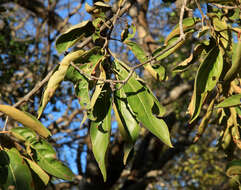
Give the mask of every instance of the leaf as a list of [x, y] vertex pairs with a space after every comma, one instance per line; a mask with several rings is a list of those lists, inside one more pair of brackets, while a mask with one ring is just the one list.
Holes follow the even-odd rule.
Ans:
[[[212, 18], [212, 20], [214, 27], [215, 32], [219, 33], [218, 34], [218, 41], [220, 48], [221, 46], [220, 50], [222, 51], [225, 51], [228, 46], [229, 42], [229, 41], [233, 40], [230, 38], [232, 38], [228, 31], [229, 27], [226, 21], [224, 20], [219, 19], [217, 15], [215, 14]], [[223, 52], [224, 55], [225, 52]]]
[[98, 1], [94, 3], [94, 5], [100, 7], [111, 8], [111, 6], [107, 4], [100, 1]]
[[66, 56], [64, 58], [60, 63], [60, 65], [57, 71], [54, 72], [54, 73], [49, 80], [47, 86], [45, 90], [41, 101], [41, 105], [38, 110], [38, 117], [39, 119], [41, 115], [48, 102], [50, 99], [54, 94], [56, 90], [64, 79], [69, 66], [71, 62], [79, 58], [84, 52], [83, 50], [80, 50], [70, 53]]
[[200, 112], [201, 108], [202, 105], [208, 92], [212, 90], [216, 85], [218, 81], [222, 71], [223, 65], [223, 57], [221, 51], [219, 51], [217, 47], [214, 47], [207, 55], [204, 60], [200, 65], [196, 75], [192, 100], [189, 107], [189, 112], [191, 116], [191, 118], [190, 123], [194, 121], [198, 116]]
[[90, 107], [90, 103], [89, 86], [89, 82], [87, 78], [83, 75], [79, 73], [80, 72], [73, 67], [71, 65], [68, 69], [66, 74], [65, 79], [70, 80], [74, 83], [75, 87], [75, 93], [78, 98], [80, 105], [86, 109], [89, 109]]
[[231, 177], [237, 175], [241, 175], [241, 160], [232, 160], [232, 161], [228, 163], [226, 171], [227, 176]]
[[172, 70], [175, 72], [181, 72], [186, 71], [189, 67], [189, 66], [193, 64], [205, 49], [206, 46], [203, 44], [198, 44], [194, 49], [190, 56], [179, 64]]
[[235, 94], [237, 95], [233, 95], [227, 98], [216, 106], [218, 108], [223, 108], [228, 107], [237, 106], [241, 105], [241, 94]]
[[[137, 43], [130, 41], [125, 41], [125, 43], [133, 53], [140, 62], [141, 63], [143, 63], [147, 61], [148, 59], [148, 57], [145, 52]], [[149, 63], [146, 64], [142, 66], [157, 80], [161, 80], [160, 81], [164, 80], [166, 75], [165, 74], [165, 68], [163, 66], [159, 65], [153, 66]]]
[[[127, 25], [129, 26], [125, 28], [121, 33], [121, 41], [125, 42], [124, 43], [129, 41], [130, 39], [134, 38], [134, 37], [136, 33], [136, 29], [135, 25], [132, 24], [131, 26]], [[132, 31], [130, 34], [130, 27]]]
[[58, 178], [60, 178], [66, 180], [73, 180], [74, 176], [75, 176], [70, 169], [61, 162], [62, 161], [57, 160], [56, 155], [56, 153], [52, 146], [46, 141], [43, 139], [38, 140], [40, 141], [32, 141], [30, 145], [35, 151], [34, 159], [40, 167], [48, 173]]
[[[183, 32], [187, 32], [188, 30], [193, 29], [198, 22], [200, 22], [200, 19], [196, 17], [191, 17], [183, 19], [182, 26], [183, 24]], [[175, 27], [167, 37], [164, 43], [166, 44], [164, 45], [167, 45], [171, 39], [180, 35], [180, 28], [178, 23]]]
[[58, 37], [55, 44], [58, 53], [61, 53], [65, 51], [74, 45], [84, 37], [87, 37], [93, 34], [95, 30], [94, 26], [93, 26], [91, 21], [85, 21], [83, 22], [73, 26], [70, 28], [65, 32]]
[[109, 91], [107, 85], [102, 92], [102, 93], [99, 98], [98, 98], [94, 107], [94, 116], [96, 113], [96, 120], [91, 122], [90, 133], [91, 140], [92, 146], [92, 150], [95, 158], [97, 162], [103, 176], [104, 181], [106, 181], [107, 177], [106, 170], [106, 159], [108, 144], [109, 146], [111, 127], [111, 105], [110, 88]]
[[[123, 86], [123, 88], [127, 97], [127, 100], [131, 108], [136, 115], [138, 121], [142, 122], [145, 127], [167, 145], [171, 147], [172, 147], [168, 128], [165, 122], [161, 119], [159, 119], [153, 115], [153, 108], [158, 107], [156, 108], [160, 107], [154, 105], [158, 103], [152, 98], [154, 97], [151, 93], [151, 92], [146, 89], [137, 79], [136, 81], [136, 77], [135, 75], [131, 77], [130, 78], [127, 83]], [[116, 67], [117, 71], [117, 78], [121, 80], [125, 80], [130, 72], [127, 67], [123, 66], [120, 62], [115, 62]]]
[[[174, 37], [173, 39], [169, 41], [168, 45], [157, 49], [154, 51], [152, 57], [156, 56], [163, 51], [165, 51], [165, 53], [163, 53], [156, 58], [157, 61], [160, 61], [165, 58], [169, 56], [175, 52], [177, 50], [183, 45], [184, 45], [185, 41], [183, 40], [182, 40], [175, 45], [174, 47], [170, 48], [172, 45], [176, 43], [179, 38], [180, 37]], [[192, 32], [193, 31], [191, 31], [189, 32], [187, 32], [187, 39], [188, 37]]]
[[47, 137], [51, 135], [50, 131], [46, 128], [45, 129], [44, 125], [33, 116], [30, 114], [26, 114], [26, 113], [19, 110], [11, 106], [5, 105], [0, 105], [0, 111], [6, 114], [15, 120], [19, 122], [25, 126], [30, 128], [37, 132], [40, 135], [46, 138]]
[[22, 141], [31, 141], [31, 139], [37, 139], [37, 137], [36, 133], [32, 130], [28, 128], [24, 127], [17, 127], [15, 128], [11, 128], [10, 131], [13, 136]]
[[[99, 80], [98, 80], [96, 84], [96, 87], [94, 92], [92, 96], [90, 104], [91, 108], [92, 109], [88, 110], [88, 118], [91, 120], [96, 120], [96, 116], [95, 115], [93, 112], [94, 112], [94, 107], [99, 96], [101, 95], [102, 89], [104, 87], [105, 83], [103, 81]], [[102, 65], [100, 63], [99, 67], [100, 69], [100, 73], [99, 78], [104, 79], [106, 79], [106, 74], [104, 69]]]
[[47, 185], [49, 181], [50, 177], [49, 178], [48, 174], [45, 173], [38, 164], [31, 160], [27, 158], [24, 158], [28, 163], [30, 167], [39, 177], [43, 182], [46, 186]]
[[33, 181], [30, 170], [29, 170], [28, 166], [21, 156], [19, 152], [14, 148], [10, 148], [12, 149], [6, 150], [5, 149], [4, 154], [5, 160], [8, 162], [5, 162], [5, 166], [7, 169], [6, 173], [2, 174], [4, 175], [0, 177], [3, 179], [5, 179], [5, 181], [4, 182], [0, 184], [0, 187], [4, 189], [9, 189], [11, 185], [14, 189], [18, 189], [31, 190], [34, 188], [33, 185]]
[[130, 152], [133, 148], [136, 141], [139, 135], [140, 129], [140, 127], [138, 121], [137, 121], [133, 112], [128, 104], [125, 93], [124, 93], [123, 89], [119, 89], [121, 90], [116, 91], [114, 97], [114, 106], [113, 106], [116, 118], [121, 135], [125, 141], [124, 148], [124, 157], [123, 161], [125, 165], [127, 160], [127, 159]]
[[[71, 180], [74, 176], [74, 174], [70, 171], [68, 167], [65, 166], [61, 161], [57, 160], [56, 155], [56, 153], [52, 146], [46, 141], [43, 139], [37, 140], [36, 135], [32, 130], [27, 128], [18, 127], [16, 128], [11, 129], [11, 133], [17, 138], [23, 141], [25, 141], [25, 144], [29, 144], [35, 151], [34, 154], [34, 158], [38, 165], [44, 170], [50, 174], [59, 178], [67, 180]], [[36, 172], [40, 172], [36, 174], [42, 175], [38, 177], [40, 177], [45, 183], [47, 180], [47, 178], [45, 174], [36, 167], [34, 163], [31, 163], [31, 168]]]
[[239, 39], [237, 44], [233, 44], [232, 60], [232, 64], [230, 69], [228, 71], [224, 77], [223, 81], [229, 81], [229, 82], [233, 80], [234, 80], [234, 79], [239, 72], [241, 75], [241, 39], [240, 41]]

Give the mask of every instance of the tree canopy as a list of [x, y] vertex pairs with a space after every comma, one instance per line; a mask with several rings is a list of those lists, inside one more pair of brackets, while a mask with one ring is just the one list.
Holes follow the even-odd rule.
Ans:
[[0, 5], [0, 116], [0, 189], [57, 189], [106, 189], [140, 190], [150, 189], [241, 189], [240, 133], [241, 119], [241, 2], [237, 0], [232, 1], [202, 0], [117, 0], [94, 1], [76, 0], [34, 0], [30, 1], [12, 0], [1, 0]]

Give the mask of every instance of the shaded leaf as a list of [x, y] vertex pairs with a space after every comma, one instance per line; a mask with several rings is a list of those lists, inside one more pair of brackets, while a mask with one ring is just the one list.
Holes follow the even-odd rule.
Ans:
[[231, 177], [235, 175], [241, 175], [241, 160], [232, 160], [234, 161], [229, 162], [227, 166], [226, 172], [227, 176]]
[[121, 89], [115, 92], [114, 101], [114, 110], [117, 122], [118, 122], [118, 127], [120, 131], [121, 135], [125, 141], [124, 148], [124, 157], [123, 161], [125, 165], [129, 154], [133, 147], [139, 135], [140, 129], [140, 127], [138, 121], [137, 121], [133, 112], [128, 104], [126, 96], [123, 90], [124, 89]]
[[194, 49], [190, 56], [186, 59], [177, 65], [173, 70], [175, 72], [181, 72], [186, 70], [190, 67], [189, 66], [193, 64], [201, 54], [203, 50], [204, 50], [206, 46], [203, 44], [198, 44]]
[[93, 34], [95, 30], [94, 26], [93, 26], [91, 21], [85, 21], [83, 22], [73, 26], [70, 28], [65, 32], [58, 37], [55, 44], [57, 49], [58, 53], [61, 53], [65, 51], [74, 45], [84, 37], [87, 37]]
[[46, 138], [47, 137], [51, 135], [50, 131], [46, 128], [44, 127], [42, 123], [33, 116], [30, 114], [26, 114], [26, 113], [15, 108], [11, 106], [5, 105], [0, 105], [0, 111], [6, 114], [15, 120], [19, 122], [25, 126], [30, 128], [37, 132], [40, 135]]
[[[105, 84], [104, 81], [100, 80], [98, 80], [96, 84], [96, 87], [94, 92], [93, 93], [90, 104], [91, 107], [89, 111], [88, 109], [88, 118], [92, 120], [96, 120], [97, 115], [93, 113], [97, 111], [94, 111], [95, 108], [94, 107], [96, 103], [96, 102], [101, 94], [102, 90], [102, 88], [103, 88]], [[100, 69], [100, 73], [98, 77], [102, 79], [106, 79], [106, 74], [104, 69], [102, 65], [100, 63], [99, 67]]]
[[8, 164], [6, 165], [5, 165], [8, 169], [6, 173], [2, 174], [4, 175], [0, 177], [7, 180], [0, 184], [0, 186], [4, 189], [8, 189], [10, 186], [15, 188], [16, 189], [31, 190], [34, 188], [33, 185], [33, 181], [30, 170], [29, 170], [28, 166], [21, 156], [19, 152], [14, 148], [12, 148], [8, 150], [3, 151], [7, 154], [4, 155], [6, 160], [8, 160]]
[[202, 105], [208, 92], [212, 90], [216, 85], [218, 81], [222, 71], [223, 65], [223, 58], [222, 54], [217, 47], [214, 47], [207, 55], [205, 59], [200, 65], [195, 78], [194, 90], [191, 102], [189, 106], [189, 112], [191, 116], [191, 120], [190, 123], [194, 121], [198, 116], [200, 112], [201, 108]]
[[107, 150], [109, 143], [110, 139], [111, 125], [111, 103], [110, 90], [106, 85], [101, 95], [98, 98], [95, 104], [93, 112], [97, 119], [96, 120], [91, 122], [90, 133], [91, 140], [92, 146], [92, 150], [95, 158], [97, 162], [103, 176], [104, 181], [106, 181], [107, 176], [106, 171], [106, 162]]
[[17, 127], [15, 128], [11, 128], [10, 131], [13, 136], [22, 141], [30, 141], [32, 139], [37, 139], [37, 137], [36, 133], [32, 130], [28, 128], [24, 127]]
[[216, 106], [218, 108], [222, 108], [236, 106], [241, 105], [241, 94], [235, 94], [237, 95], [233, 95], [227, 98]]
[[[171, 147], [172, 147], [168, 128], [165, 122], [161, 119], [159, 119], [153, 115], [153, 108], [157, 103], [153, 98], [154, 96], [138, 81], [135, 75], [133, 75], [123, 87], [125, 93], [127, 97], [127, 100], [134, 113], [135, 113], [138, 120], [143, 123], [143, 125], [163, 142], [167, 145]], [[116, 67], [118, 75], [117, 76], [118, 79], [122, 80], [126, 79], [129, 73], [130, 72], [126, 66], [121, 65], [121, 63], [117, 62], [115, 62]]]

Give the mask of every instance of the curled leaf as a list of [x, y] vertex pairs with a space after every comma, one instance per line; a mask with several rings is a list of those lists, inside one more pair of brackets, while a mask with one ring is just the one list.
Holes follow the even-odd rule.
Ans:
[[53, 95], [60, 84], [64, 79], [69, 66], [71, 61], [73, 61], [80, 57], [84, 52], [83, 50], [80, 50], [70, 53], [66, 56], [64, 58], [60, 63], [60, 65], [57, 71], [54, 72], [54, 73], [49, 80], [47, 86], [45, 90], [41, 101], [41, 105], [38, 110], [38, 117], [39, 119], [41, 115], [48, 102]]

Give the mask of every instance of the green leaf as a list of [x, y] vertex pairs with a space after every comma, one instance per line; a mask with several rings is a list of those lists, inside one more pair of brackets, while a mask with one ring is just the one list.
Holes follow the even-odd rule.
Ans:
[[4, 182], [0, 184], [0, 188], [7, 189], [11, 186], [13, 186], [15, 190], [16, 189], [32, 190], [34, 189], [33, 184], [34, 186], [33, 181], [30, 170], [29, 170], [28, 166], [21, 156], [19, 152], [15, 148], [11, 148], [11, 149], [3, 151], [1, 154], [2, 156], [4, 152], [5, 161], [4, 166], [6, 170], [7, 167], [6, 173], [2, 174], [1, 177], [1, 183], [2, 181]]
[[[102, 91], [102, 87], [103, 88], [105, 84], [104, 81], [100, 80], [98, 80], [96, 84], [95, 91], [93, 93], [90, 104], [91, 108], [91, 109], [88, 110], [88, 118], [91, 120], [96, 120], [98, 115], [93, 113], [97, 111], [94, 111], [95, 108], [94, 107], [96, 103], [96, 102], [101, 95]], [[106, 79], [106, 74], [104, 69], [102, 65], [100, 63], [99, 68], [100, 71], [99, 78], [103, 79]]]
[[189, 107], [189, 111], [192, 117], [190, 123], [194, 121], [198, 116], [200, 112], [201, 108], [202, 105], [208, 92], [212, 90], [216, 85], [218, 81], [222, 71], [223, 67], [223, 57], [221, 51], [216, 47], [214, 47], [207, 55], [205, 59], [200, 65], [196, 75], [194, 89], [192, 100]]
[[125, 141], [124, 148], [124, 157], [123, 161], [125, 165], [127, 160], [129, 154], [134, 146], [135, 143], [139, 135], [140, 129], [139, 122], [136, 120], [135, 115], [128, 104], [126, 96], [122, 88], [121, 90], [116, 91], [114, 97], [114, 110], [116, 118], [121, 135]]
[[34, 159], [40, 167], [48, 173], [58, 178], [60, 178], [66, 180], [73, 180], [74, 176], [75, 176], [70, 169], [61, 162], [62, 161], [57, 160], [56, 153], [52, 146], [46, 141], [43, 139], [38, 140], [40, 141], [32, 141], [30, 145], [35, 151]]
[[18, 139], [22, 141], [31, 141], [31, 139], [37, 139], [37, 137], [36, 133], [32, 130], [28, 128], [24, 127], [18, 127], [10, 129], [11, 134]]
[[94, 108], [94, 114], [98, 114], [96, 116], [96, 121], [92, 121], [91, 124], [90, 130], [90, 134], [92, 145], [92, 150], [95, 158], [101, 171], [104, 180], [105, 182], [107, 178], [106, 169], [106, 162], [107, 150], [109, 143], [110, 139], [111, 125], [111, 99], [110, 94], [108, 89], [103, 88], [107, 90], [103, 91], [101, 92], [103, 92], [97, 100], [95, 105]]
[[232, 55], [232, 63], [231, 67], [225, 75], [223, 80], [225, 81], [229, 81], [229, 82], [233, 80], [234, 80], [234, 79], [237, 75], [239, 72], [241, 76], [241, 40], [239, 40], [237, 44], [233, 43], [232, 50], [233, 50]]
[[21, 123], [25, 126], [30, 128], [37, 132], [38, 134], [46, 138], [47, 137], [51, 135], [50, 131], [46, 128], [43, 125], [43, 124], [32, 115], [28, 113], [21, 111], [11, 106], [5, 105], [0, 105], [0, 111], [6, 114], [15, 120]]
[[94, 26], [93, 26], [91, 21], [85, 21], [83, 22], [73, 26], [65, 32], [58, 37], [56, 41], [56, 48], [59, 54], [65, 51], [74, 45], [84, 37], [87, 37], [93, 34], [95, 30]]
[[[128, 103], [133, 111], [136, 115], [138, 121], [142, 122], [145, 127], [167, 145], [171, 147], [172, 147], [168, 128], [165, 122], [161, 119], [160, 119], [153, 115], [153, 109], [156, 113], [156, 110], [154, 110], [160, 106], [157, 106], [158, 102], [154, 99], [154, 95], [141, 83], [137, 80], [137, 78], [134, 74], [123, 87], [125, 94], [126, 94]], [[118, 62], [115, 62], [116, 67], [117, 71], [117, 78], [121, 80], [125, 80], [130, 72], [127, 67]]]
[[[140, 62], [141, 63], [143, 63], [147, 61], [148, 60], [148, 56], [147, 56], [145, 51], [136, 43], [131, 41], [126, 40], [125, 43], [133, 53]], [[161, 80], [160, 81], [164, 80], [166, 75], [165, 74], [165, 68], [163, 66], [159, 65], [157, 65], [153, 66], [149, 63], [146, 64], [142, 66], [157, 80]]]
[[231, 177], [237, 175], [241, 175], [241, 160], [234, 160], [230, 162], [229, 162], [227, 166], [226, 172], [227, 176]]
[[[74, 68], [75, 67], [70, 66], [67, 71], [65, 79], [73, 81], [73, 82], [75, 85], [75, 93], [78, 98], [80, 105], [86, 109], [89, 109], [90, 107], [90, 103], [89, 86], [89, 82], [87, 78], [83, 75], [79, 73], [79, 71]], [[85, 66], [87, 66], [86, 64]]]
[[202, 53], [205, 49], [206, 46], [205, 45], [201, 43], [202, 44], [198, 44], [194, 49], [190, 56], [186, 59], [177, 65], [173, 70], [175, 72], [181, 72], [186, 71], [189, 67], [190, 66], [194, 63], [195, 63], [198, 58]]
[[[200, 22], [200, 19], [196, 17], [191, 17], [183, 19], [182, 26], [183, 24], [183, 32], [185, 32], [189, 31], [189, 30], [194, 28], [197, 23]], [[165, 45], [169, 44], [169, 41], [175, 37], [179, 36], [180, 34], [180, 28], [178, 23], [175, 27], [167, 37], [165, 41]]]
[[46, 186], [47, 185], [49, 181], [50, 178], [48, 174], [45, 173], [37, 163], [27, 158], [24, 158], [28, 163], [30, 167], [38, 176], [43, 182]]
[[241, 94], [235, 94], [237, 95], [233, 95], [227, 98], [216, 106], [218, 108], [223, 108], [228, 107], [237, 106], [241, 105]]
[[[175, 37], [171, 39], [167, 45], [167, 46], [162, 47], [157, 49], [153, 52], [153, 57], [159, 54], [160, 52], [164, 51], [166, 52], [162, 54], [155, 59], [158, 61], [162, 61], [160, 60], [164, 59], [172, 54], [177, 50], [183, 45], [184, 45], [185, 41], [182, 40], [175, 45], [174, 47], [170, 48], [172, 45], [176, 43], [176, 42], [179, 38], [180, 37]], [[187, 33], [187, 36], [193, 32], [191, 31]]]
[[38, 110], [38, 117], [39, 119], [41, 115], [48, 102], [50, 99], [54, 94], [56, 90], [64, 79], [69, 66], [71, 62], [77, 59], [82, 56], [84, 52], [83, 50], [80, 50], [70, 53], [66, 56], [64, 58], [60, 63], [60, 65], [57, 71], [55, 71], [49, 80], [46, 88], [42, 97], [41, 101], [41, 105]]
[[[129, 26], [125, 28], [121, 33], [121, 42], [122, 40], [125, 44], [125, 41], [127, 41], [133, 38], [134, 38], [134, 37], [136, 33], [136, 27], [132, 24], [131, 26], [127, 25]], [[131, 27], [132, 32], [129, 32], [130, 30]]]

